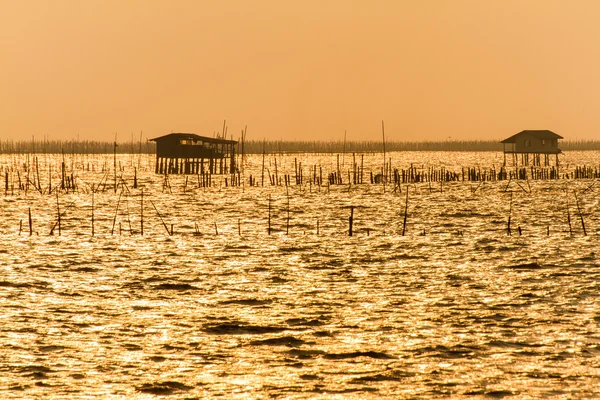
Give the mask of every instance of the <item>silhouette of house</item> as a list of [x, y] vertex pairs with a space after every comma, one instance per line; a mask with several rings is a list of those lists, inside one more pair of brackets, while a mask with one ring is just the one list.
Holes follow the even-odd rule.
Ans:
[[162, 174], [166, 173], [173, 174], [198, 174], [202, 173], [221, 174], [235, 172], [235, 146], [238, 141], [207, 137], [189, 133], [172, 133], [150, 140], [156, 142], [156, 161], [155, 172]]
[[541, 157], [544, 154], [544, 161], [543, 165], [547, 166], [550, 165], [550, 155], [556, 155], [556, 166], [558, 166], [558, 155], [562, 152], [558, 147], [558, 139], [562, 139], [563, 137], [549, 130], [524, 130], [502, 141], [504, 148], [504, 164], [506, 167], [507, 161], [507, 154], [512, 155], [513, 165], [518, 165], [520, 155], [522, 165], [529, 165], [531, 154], [533, 166], [542, 166]]

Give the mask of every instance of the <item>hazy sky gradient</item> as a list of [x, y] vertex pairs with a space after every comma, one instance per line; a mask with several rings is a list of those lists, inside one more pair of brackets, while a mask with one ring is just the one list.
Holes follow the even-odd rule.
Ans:
[[502, 139], [524, 129], [550, 129], [570, 139], [600, 139], [600, 1], [514, 0], [383, 0], [377, 1], [325, 0], [281, 1], [139, 0], [0, 0], [2, 12], [0, 19], [0, 139], [66, 139], [112, 140], [117, 132], [119, 139], [159, 136], [171, 132], [191, 132], [211, 136], [222, 129], [223, 119], [227, 119], [228, 133], [237, 139], [243, 126], [248, 125], [248, 139], [342, 140], [346, 129], [348, 140], [380, 140], [383, 119], [388, 140]]

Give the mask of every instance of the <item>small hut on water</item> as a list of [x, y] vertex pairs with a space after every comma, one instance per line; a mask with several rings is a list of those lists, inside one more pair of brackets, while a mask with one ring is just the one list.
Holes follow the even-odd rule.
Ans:
[[[562, 139], [563, 137], [549, 130], [524, 130], [502, 141], [504, 148], [504, 165], [507, 166], [507, 154], [512, 155], [512, 161], [515, 166], [519, 164], [519, 155], [521, 156], [520, 165], [530, 165], [530, 154], [532, 158], [531, 162], [533, 166], [546, 166], [550, 165], [550, 156], [555, 154], [556, 160], [556, 165], [558, 168], [559, 162], [558, 155], [562, 152], [558, 147], [558, 139]], [[542, 165], [542, 154], [544, 158]]]
[[156, 161], [155, 172], [161, 174], [200, 174], [204, 173], [223, 174], [235, 172], [235, 146], [238, 141], [207, 137], [189, 133], [172, 133], [150, 140], [156, 142]]

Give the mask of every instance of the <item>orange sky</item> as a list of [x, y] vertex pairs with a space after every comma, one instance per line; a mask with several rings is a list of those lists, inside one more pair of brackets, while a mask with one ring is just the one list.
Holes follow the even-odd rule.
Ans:
[[123, 142], [143, 132], [145, 138], [180, 131], [212, 136], [227, 118], [228, 132], [237, 139], [242, 128], [248, 124], [248, 139], [271, 139], [342, 140], [346, 129], [348, 140], [380, 140], [383, 119], [388, 140], [502, 139], [524, 129], [550, 129], [569, 139], [600, 139], [600, 0], [420, 0], [306, 0], [295, 2], [276, 0], [19, 0], [0, 0], [2, 12], [0, 21], [0, 139], [67, 139], [112, 140], [116, 132]]

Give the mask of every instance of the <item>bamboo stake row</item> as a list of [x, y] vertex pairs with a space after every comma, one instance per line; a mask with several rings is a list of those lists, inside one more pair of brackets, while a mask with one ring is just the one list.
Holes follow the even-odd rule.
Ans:
[[[61, 237], [64, 217], [71, 208], [75, 206], [75, 200], [66, 207], [62, 207], [58, 192], [56, 192], [56, 219], [48, 234], [53, 236], [55, 232]], [[168, 236], [174, 236], [174, 223], [168, 225], [164, 217], [152, 199], [148, 199]], [[405, 236], [407, 232], [409, 209], [409, 185], [405, 190], [404, 210], [402, 220], [401, 236]], [[510, 190], [506, 232], [509, 237], [514, 232], [512, 227], [514, 208], [514, 192]], [[289, 235], [291, 226], [290, 199], [289, 189], [287, 188], [285, 198], [285, 209], [286, 213], [285, 224], [285, 234]], [[573, 190], [577, 211], [584, 237], [588, 235], [583, 212], [577, 192]], [[272, 222], [273, 216], [272, 197], [270, 193], [267, 198], [267, 234], [271, 235], [273, 231]], [[124, 191], [120, 191], [112, 221], [110, 235], [114, 234], [122, 197]], [[144, 236], [144, 189], [140, 193], [140, 235]], [[355, 213], [357, 206], [351, 205], [350, 210], [348, 233], [349, 237], [354, 235]], [[569, 202], [569, 193], [567, 189], [566, 206], [567, 221], [569, 236], [573, 236], [573, 230]], [[92, 193], [91, 206], [91, 235], [95, 236], [95, 200], [94, 193]], [[29, 233], [31, 237], [34, 233], [32, 211], [30, 206], [27, 211]], [[129, 225], [129, 232], [133, 235], [130, 217], [129, 207], [127, 205], [127, 221]], [[237, 224], [238, 235], [242, 236], [242, 228], [241, 219], [238, 217]], [[194, 235], [200, 235], [198, 223], [194, 221]], [[320, 235], [320, 220], [316, 218], [316, 234]], [[23, 221], [19, 220], [19, 236], [23, 231]], [[214, 224], [215, 235], [220, 235], [216, 220]], [[518, 225], [517, 230], [520, 237], [523, 233], [522, 226]], [[546, 234], [550, 237], [550, 225], [546, 229]], [[122, 230], [121, 222], [119, 222], [119, 236]], [[367, 235], [370, 235], [371, 228], [367, 227]], [[458, 234], [463, 237], [463, 232], [459, 229]], [[421, 235], [425, 235], [424, 229]]]

